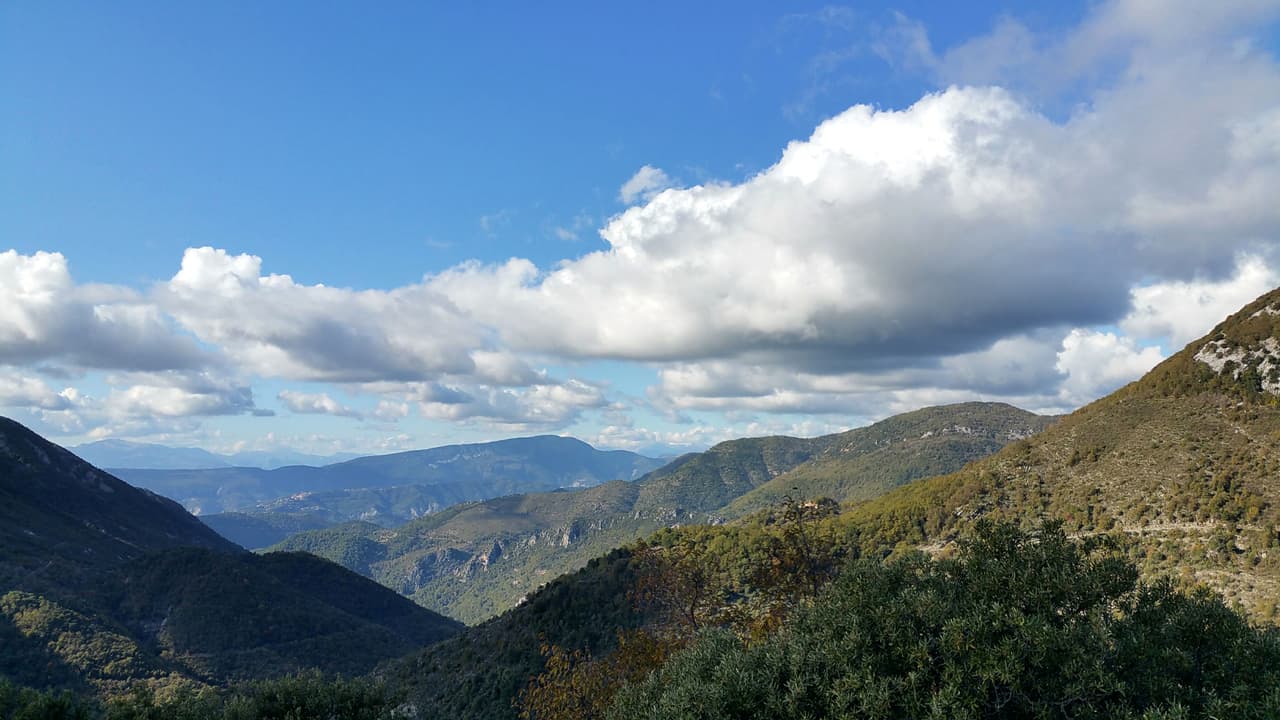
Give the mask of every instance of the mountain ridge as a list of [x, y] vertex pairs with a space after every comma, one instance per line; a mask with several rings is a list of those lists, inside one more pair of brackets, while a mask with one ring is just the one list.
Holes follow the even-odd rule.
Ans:
[[[835, 468], [852, 458], [867, 458], [843, 484], [823, 485], [824, 494], [844, 492], [861, 482], [880, 488], [907, 481], [935, 466], [953, 470], [974, 456], [998, 448], [1010, 438], [1035, 432], [1052, 420], [1002, 404], [971, 403], [914, 411], [857, 429], [818, 438], [765, 437], [725, 441], [702, 453], [687, 455], [632, 482], [608, 483], [584, 490], [520, 494], [457, 505], [391, 529], [359, 522], [295, 534], [273, 548], [313, 552], [366, 574], [432, 608], [473, 623], [513, 606], [541, 583], [586, 564], [591, 559], [670, 525], [724, 522], [731, 503], [822, 456]], [[939, 453], [932, 463], [915, 461], [916, 444], [886, 442], [904, 432], [932, 432], [939, 438], [930, 442], [937, 448], [960, 441], [954, 454]], [[979, 429], [969, 434], [949, 434], [941, 431], [966, 422]], [[883, 477], [870, 472], [878, 463], [899, 468]], [[980, 450], [968, 442], [974, 437], [987, 438]]]
[[[460, 444], [381, 455], [362, 457], [322, 467], [290, 466], [269, 470], [250, 468], [223, 468], [184, 470], [113, 469], [125, 480], [175, 499], [197, 514], [254, 509], [256, 505], [305, 494], [300, 500], [321, 493], [408, 486], [433, 487], [403, 509], [409, 519], [431, 507], [519, 492], [556, 489], [565, 486], [587, 486], [614, 479], [633, 479], [658, 466], [660, 461], [620, 450], [601, 451], [576, 438], [546, 435], [482, 443]], [[356, 519], [368, 508], [360, 508], [339, 519]], [[373, 504], [395, 505], [394, 501], [373, 500]]]

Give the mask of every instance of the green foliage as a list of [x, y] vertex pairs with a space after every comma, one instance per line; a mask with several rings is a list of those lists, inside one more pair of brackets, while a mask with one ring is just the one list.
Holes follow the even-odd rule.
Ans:
[[157, 663], [148, 657], [135, 641], [100, 620], [70, 609], [41, 596], [21, 591], [11, 591], [0, 597], [0, 617], [13, 631], [0, 653], [0, 673], [37, 686], [83, 689], [85, 679], [99, 686], [118, 684], [134, 679], [161, 675]]
[[859, 560], [778, 635], [750, 644], [725, 631], [711, 631], [643, 682], [621, 690], [610, 717], [619, 718], [1003, 718], [1274, 717], [1280, 708], [1280, 640], [1273, 631], [1259, 631], [1210, 595], [1180, 596], [1167, 586], [1138, 587], [1136, 570], [1095, 542], [1071, 543], [1058, 525], [1027, 533], [1011, 525], [983, 526], [953, 560], [931, 560], [916, 554], [887, 563]]
[[601, 657], [618, 644], [620, 632], [629, 633], [645, 621], [628, 600], [628, 590], [634, 586], [637, 570], [631, 550], [621, 549], [591, 561], [581, 571], [554, 580], [517, 607], [458, 636], [432, 646], [407, 659], [390, 664], [380, 674], [390, 685], [407, 688], [409, 703], [421, 708], [424, 717], [458, 718], [515, 719], [518, 713], [512, 703], [531, 678], [544, 672], [543, 646], [579, 649], [588, 656]]
[[94, 706], [67, 691], [40, 691], [16, 685], [6, 678], [0, 677], [0, 720], [92, 720], [94, 716]]
[[182, 691], [163, 697], [143, 688], [109, 701], [103, 720], [387, 720], [396, 717], [401, 698], [382, 685], [365, 680], [327, 679], [316, 672], [243, 685], [228, 691]]
[[316, 672], [270, 680], [258, 681], [224, 689], [180, 687], [157, 691], [145, 685], [137, 685], [129, 691], [104, 701], [81, 698], [68, 692], [38, 691], [16, 685], [0, 677], [0, 720], [388, 720], [401, 716], [402, 697], [379, 683], [363, 679], [326, 678]]
[[545, 669], [522, 690], [516, 704], [520, 708], [519, 717], [523, 720], [598, 720], [603, 718], [617, 692], [628, 684], [641, 681], [651, 672], [661, 667], [672, 651], [679, 647], [667, 638], [646, 630], [635, 630], [619, 634], [617, 648], [600, 658], [594, 658], [582, 650], [569, 651], [557, 646], [544, 644]]

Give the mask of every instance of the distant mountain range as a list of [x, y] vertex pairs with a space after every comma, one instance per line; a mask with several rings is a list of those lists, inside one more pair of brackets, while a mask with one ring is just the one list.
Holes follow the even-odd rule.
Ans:
[[[816, 438], [769, 437], [726, 441], [705, 452], [685, 456], [633, 482], [613, 482], [582, 490], [512, 495], [450, 507], [388, 531], [384, 525], [359, 522], [294, 534], [275, 548], [307, 551], [329, 558], [410, 596], [423, 605], [472, 623], [508, 609], [541, 584], [594, 558], [669, 525], [719, 522], [771, 506], [785, 495], [807, 498], [824, 496], [843, 501], [870, 497], [917, 478], [957, 470], [964, 464], [1038, 432], [1054, 420], [999, 403], [968, 403], [925, 409], [896, 416], [864, 428]], [[297, 524], [297, 514], [265, 514], [236, 518], [247, 532], [251, 522]], [[210, 523], [224, 531], [229, 518]]]
[[359, 457], [357, 454], [345, 453], [323, 456], [302, 453], [286, 449], [270, 451], [247, 451], [224, 455], [192, 447], [172, 447], [158, 444], [140, 443], [116, 439], [108, 439], [71, 447], [71, 451], [92, 465], [104, 468], [170, 469], [201, 469], [243, 467], [270, 469], [293, 465], [323, 466]]
[[421, 608], [381, 586], [328, 561], [295, 552], [255, 556], [218, 535], [172, 501], [127, 484], [8, 419], [0, 418], [0, 675], [31, 686], [111, 689], [142, 678], [168, 682], [180, 678], [197, 684], [284, 674], [314, 668], [330, 673], [363, 673], [379, 662], [458, 632], [460, 624]]
[[385, 455], [362, 457], [322, 467], [291, 466], [268, 470], [253, 468], [221, 468], [178, 470], [118, 468], [111, 470], [127, 481], [179, 501], [190, 511], [201, 516], [230, 511], [268, 511], [307, 515], [324, 524], [361, 519], [392, 526], [453, 504], [515, 493], [591, 486], [614, 479], [633, 480], [661, 465], [662, 461], [623, 451], [600, 451], [577, 439], [557, 436], [538, 436], [475, 444], [454, 445]]

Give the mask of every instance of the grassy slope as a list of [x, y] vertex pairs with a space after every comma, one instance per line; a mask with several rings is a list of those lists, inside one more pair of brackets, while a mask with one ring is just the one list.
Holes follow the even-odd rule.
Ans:
[[948, 406], [927, 408], [891, 417], [868, 427], [825, 438], [824, 446], [817, 456], [738, 497], [720, 513], [727, 517], [739, 517], [777, 504], [789, 495], [798, 498], [829, 497], [843, 502], [868, 499], [915, 479], [949, 472], [969, 462], [992, 454], [1011, 441], [1031, 436], [1051, 424], [1055, 418], [1036, 415], [1005, 404], [975, 402]]
[[1261, 348], [1268, 338], [1280, 338], [1280, 316], [1262, 311], [1266, 307], [1280, 308], [1279, 291], [1265, 295], [1165, 362], [1142, 379], [1070, 415], [1040, 435], [1018, 443], [959, 472], [915, 483], [850, 509], [841, 519], [868, 548], [892, 544], [943, 546], [977, 518], [991, 516], [1033, 522], [1042, 517], [1060, 517], [1077, 533], [1115, 532], [1122, 537], [1145, 572], [1209, 584], [1263, 617], [1273, 617], [1280, 592], [1280, 413], [1276, 397], [1259, 389], [1257, 367], [1236, 377], [1216, 373], [1193, 357], [1212, 339], [1247, 349]]

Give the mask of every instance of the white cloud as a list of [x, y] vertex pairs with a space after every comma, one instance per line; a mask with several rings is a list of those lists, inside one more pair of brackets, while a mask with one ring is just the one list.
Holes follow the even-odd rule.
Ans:
[[278, 392], [277, 398], [292, 412], [302, 414], [323, 414], [360, 419], [363, 415], [352, 408], [342, 405], [325, 393], [309, 393], [287, 390]]
[[245, 254], [233, 256], [223, 250], [199, 248], [185, 251], [180, 271], [156, 293], [158, 303], [202, 340], [219, 346], [244, 369], [257, 375], [301, 380], [350, 382], [424, 379], [446, 374], [468, 374], [477, 370], [472, 351], [487, 348], [484, 330], [461, 315], [450, 300], [425, 286], [412, 285], [391, 290], [357, 290], [295, 283], [288, 275], [261, 275], [261, 258]]
[[569, 380], [562, 383], [533, 385], [526, 388], [475, 387], [456, 391], [457, 395], [446, 398], [427, 396], [419, 402], [419, 409], [424, 416], [436, 419], [458, 421], [480, 419], [491, 423], [519, 428], [551, 428], [562, 427], [577, 419], [584, 409], [605, 407], [607, 402], [600, 388], [578, 380]]
[[387, 400], [380, 400], [373, 414], [378, 419], [387, 422], [395, 422], [408, 416], [409, 412], [409, 407], [408, 403], [402, 402], [395, 402]]
[[663, 170], [646, 164], [639, 169], [635, 174], [622, 185], [619, 191], [619, 198], [625, 205], [630, 205], [638, 201], [650, 202], [655, 196], [674, 185], [671, 179]]
[[1157, 347], [1139, 348], [1132, 339], [1112, 333], [1074, 328], [1062, 341], [1062, 349], [1058, 354], [1056, 368], [1066, 376], [1061, 385], [1060, 395], [1068, 406], [1076, 406], [1088, 402], [1140, 377], [1165, 358]]
[[102, 378], [109, 389], [105, 396], [95, 396], [70, 386], [55, 393], [37, 378], [0, 374], [0, 405], [24, 410], [26, 417], [43, 431], [66, 435], [87, 435], [91, 437], [188, 434], [199, 428], [199, 418], [243, 414], [262, 415], [271, 413], [256, 408], [250, 385], [207, 371], [162, 371], [158, 372], [125, 372], [109, 374]]
[[1142, 338], [1168, 337], [1171, 343], [1170, 351], [1177, 351], [1189, 342], [1206, 334], [1227, 316], [1266, 292], [1280, 285], [1280, 275], [1255, 256], [1240, 257], [1234, 275], [1221, 281], [1203, 280], [1162, 282], [1137, 287], [1131, 290], [1133, 308], [1119, 325], [1126, 334]]
[[[959, 392], [1060, 403], [1058, 355], [1064, 330], [1118, 324], [1144, 294], [1130, 289], [1231, 282], [1241, 287], [1204, 310], [1213, 313], [1256, 286], [1265, 273], [1229, 280], [1238, 256], [1252, 255], [1259, 267], [1276, 266], [1280, 224], [1280, 70], [1273, 58], [1238, 42], [1254, 30], [1249, 9], [1202, 7], [1204, 33], [1185, 23], [1176, 28], [1128, 3], [1101, 5], [1065, 43], [1048, 48], [1010, 20], [960, 51], [936, 53], [915, 27], [904, 27], [916, 53], [958, 73], [978, 74], [979, 61], [1010, 52], [1039, 61], [1069, 52], [1078, 64], [1073, 82], [1111, 61], [1118, 67], [1065, 118], [1045, 113], [1027, 96], [994, 87], [951, 87], [899, 111], [857, 106], [821, 124], [808, 139], [791, 143], [775, 165], [744, 182], [667, 190], [613, 218], [600, 233], [610, 246], [544, 272], [523, 259], [496, 266], [465, 265], [430, 278], [427, 283], [498, 334], [511, 350], [578, 358], [611, 358], [658, 363], [657, 397], [678, 408], [780, 412], [837, 412], [916, 387], [936, 398]], [[1109, 375], [1087, 381], [1067, 353], [1069, 396], [1108, 384]], [[1110, 22], [1124, 40], [1114, 42], [1097, 34]], [[1150, 352], [1133, 347], [1138, 364], [1150, 360]]]
[[256, 411], [251, 388], [248, 384], [207, 372], [165, 372], [161, 373], [137, 373], [108, 376], [107, 382], [115, 387], [101, 405], [108, 419], [132, 418], [206, 416], [248, 414]]
[[61, 411], [71, 407], [75, 389], [68, 389], [57, 393], [39, 378], [15, 373], [2, 373], [0, 377], [0, 407], [31, 408], [49, 411]]
[[59, 253], [38, 252], [32, 255], [23, 255], [11, 250], [0, 253], [0, 363], [29, 364], [60, 362], [83, 368], [142, 370], [189, 369], [208, 365], [214, 360], [158, 310], [135, 292], [118, 286], [77, 285], [72, 278], [65, 258]]

